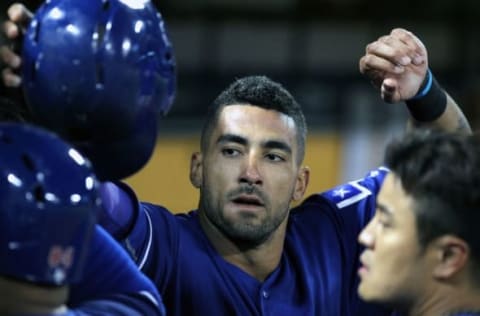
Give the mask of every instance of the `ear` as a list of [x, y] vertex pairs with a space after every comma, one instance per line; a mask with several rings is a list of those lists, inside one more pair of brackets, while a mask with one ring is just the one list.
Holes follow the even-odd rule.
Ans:
[[435, 240], [435, 249], [436, 253], [435, 264], [433, 271], [433, 276], [440, 280], [450, 279], [465, 268], [466, 268], [470, 253], [469, 245], [464, 240], [453, 235], [445, 235]]
[[309, 167], [303, 166], [305, 167], [301, 167], [298, 173], [296, 182], [292, 199], [294, 201], [300, 201], [303, 197], [306, 191], [309, 181], [310, 171]]
[[199, 152], [195, 152], [191, 155], [190, 168], [190, 180], [192, 184], [195, 188], [200, 188], [201, 185], [203, 180], [202, 169], [202, 154]]

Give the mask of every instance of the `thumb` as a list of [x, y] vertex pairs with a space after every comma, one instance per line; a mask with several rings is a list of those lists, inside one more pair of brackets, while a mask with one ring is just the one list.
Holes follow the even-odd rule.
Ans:
[[388, 103], [392, 103], [397, 101], [395, 101], [395, 96], [397, 92], [398, 85], [397, 81], [391, 78], [387, 78], [382, 82], [381, 91], [381, 96], [384, 101]]

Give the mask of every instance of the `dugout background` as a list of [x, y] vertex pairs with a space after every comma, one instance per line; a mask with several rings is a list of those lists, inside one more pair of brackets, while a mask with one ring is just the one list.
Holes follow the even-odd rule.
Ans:
[[[380, 100], [378, 94], [358, 72], [358, 60], [363, 54], [366, 44], [387, 33], [394, 27], [404, 27], [418, 35], [426, 45], [430, 56], [430, 66], [435, 74], [468, 115], [474, 128], [478, 130], [480, 119], [480, 0], [407, 0], [401, 1], [359, 0], [154, 0], [163, 15], [174, 47], [178, 66], [178, 86], [176, 102], [168, 117], [161, 122], [159, 142], [154, 156], [143, 170], [127, 180], [143, 199], [164, 205], [175, 211], [185, 211], [196, 207], [198, 193], [189, 185], [188, 168], [191, 151], [198, 150], [198, 134], [206, 106], [223, 89], [237, 77], [249, 74], [265, 74], [282, 83], [291, 91], [304, 108], [310, 130], [307, 146], [306, 164], [312, 169], [309, 193], [322, 190], [341, 182], [363, 176], [366, 171], [380, 163], [384, 145], [390, 138], [403, 130], [406, 114], [402, 105], [385, 105]], [[2, 0], [0, 6], [3, 15], [11, 0]], [[41, 1], [31, 0], [24, 2], [34, 9]]]

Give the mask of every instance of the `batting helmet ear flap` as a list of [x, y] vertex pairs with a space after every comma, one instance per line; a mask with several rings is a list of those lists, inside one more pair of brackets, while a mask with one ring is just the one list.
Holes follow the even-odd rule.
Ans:
[[98, 184], [89, 162], [73, 148], [51, 132], [23, 124], [2, 123], [0, 129], [0, 274], [21, 280], [38, 283], [60, 285], [76, 282], [81, 279], [92, 233], [96, 222], [96, 214], [100, 211], [101, 203], [98, 192]]
[[117, 180], [135, 173], [148, 161], [154, 149], [160, 117], [168, 112], [174, 100], [176, 81], [176, 66], [172, 46], [167, 35], [162, 17], [151, 2], [146, 0], [50, 0], [39, 8], [28, 28], [24, 41], [22, 55], [23, 60], [22, 73], [25, 98], [32, 111], [34, 122], [56, 132], [79, 148], [93, 163], [97, 176], [103, 180]]

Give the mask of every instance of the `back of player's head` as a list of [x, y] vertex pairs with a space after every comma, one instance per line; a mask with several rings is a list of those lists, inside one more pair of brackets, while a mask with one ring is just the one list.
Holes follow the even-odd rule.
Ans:
[[77, 151], [50, 132], [23, 124], [1, 123], [0, 129], [0, 275], [24, 281], [50, 285], [62, 285], [74, 282], [81, 278], [85, 259], [88, 249], [91, 234], [95, 225], [96, 213], [101, 204], [97, 194], [98, 185], [89, 163]]
[[416, 217], [420, 244], [424, 246], [437, 237], [447, 234], [453, 234], [465, 240], [469, 245], [473, 257], [480, 265], [480, 236], [477, 231], [480, 220], [480, 159], [480, 140], [477, 135], [469, 136], [450, 134], [434, 131], [419, 131], [410, 134], [403, 138], [393, 142], [386, 148], [385, 163], [401, 181], [403, 188], [416, 201], [414, 210]]
[[150, 158], [155, 144], [159, 117], [168, 112], [174, 99], [176, 79], [175, 62], [171, 44], [167, 35], [162, 17], [151, 2], [146, 0], [50, 0], [40, 7], [29, 26], [24, 40], [22, 73], [26, 99], [36, 122], [58, 133], [66, 139], [75, 143], [92, 161], [98, 177], [102, 179], [119, 179], [138, 171]]
[[274, 110], [284, 114], [290, 117], [294, 120], [297, 132], [297, 139], [299, 150], [299, 161], [303, 161], [307, 129], [305, 119], [301, 108], [295, 99], [288, 90], [283, 87], [280, 83], [276, 82], [265, 76], [248, 76], [236, 80], [232, 84], [219, 94], [210, 107], [206, 121], [202, 133], [202, 147], [206, 148], [209, 136], [218, 118], [218, 116], [222, 108], [229, 105], [254, 105], [269, 110]]

